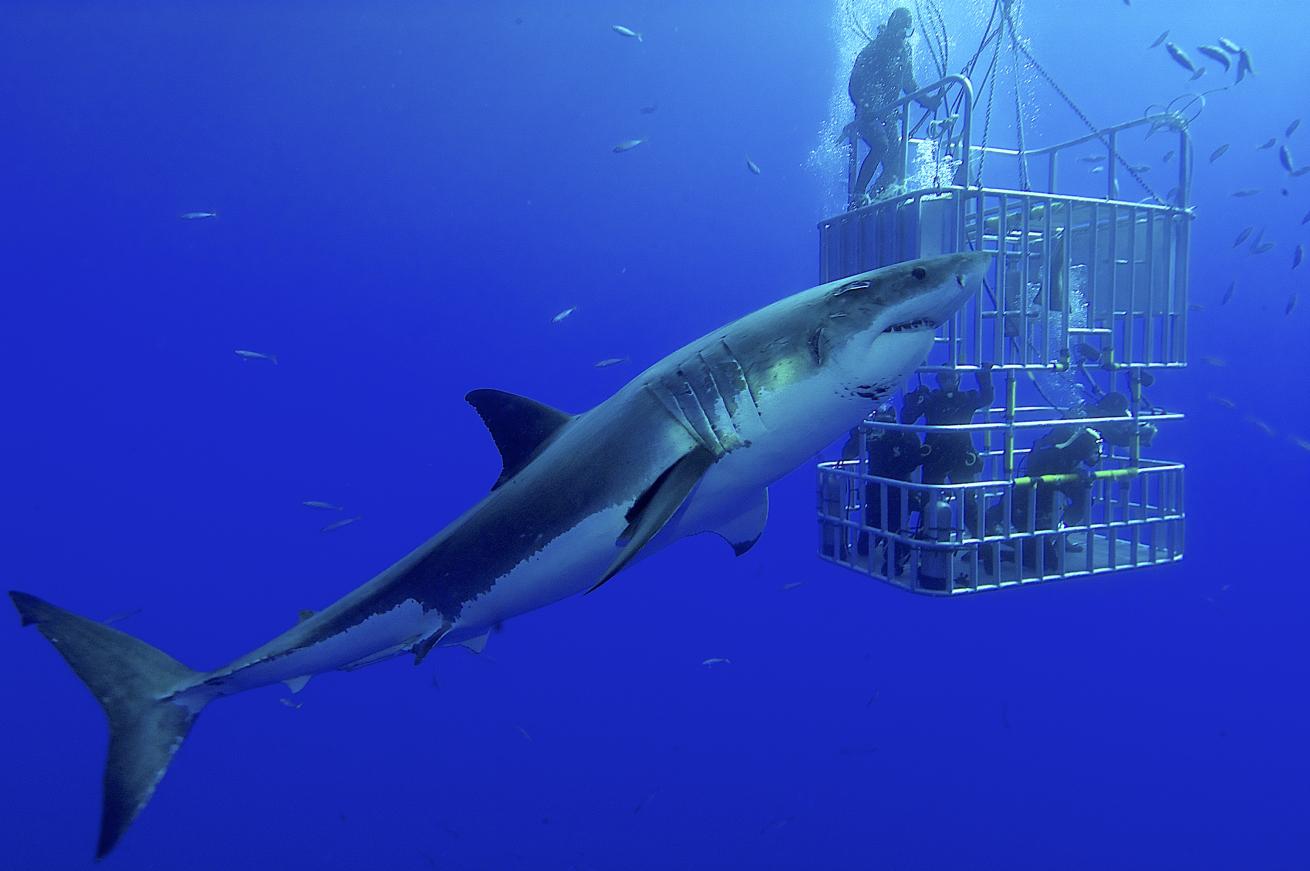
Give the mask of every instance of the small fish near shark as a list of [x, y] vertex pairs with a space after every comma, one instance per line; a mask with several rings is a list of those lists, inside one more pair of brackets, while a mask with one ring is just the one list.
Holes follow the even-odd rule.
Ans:
[[768, 510], [767, 488], [852, 428], [928, 356], [938, 327], [976, 295], [994, 255], [964, 252], [901, 263], [819, 286], [777, 301], [706, 335], [654, 364], [601, 404], [576, 416], [517, 395], [489, 389], [474, 390], [465, 397], [485, 422], [502, 456], [503, 468], [488, 494], [456, 520], [366, 583], [228, 665], [212, 670], [193, 670], [133, 636], [20, 591], [9, 594], [25, 625], [35, 625], [84, 682], [108, 715], [110, 733], [97, 857], [108, 855], [147, 803], [201, 711], [213, 700], [281, 682], [297, 693], [315, 673], [354, 669], [408, 653], [419, 663], [435, 648], [462, 645], [479, 649], [502, 621], [603, 585], [629, 566], [683, 537], [714, 531], [739, 555], [748, 551], [763, 532]]

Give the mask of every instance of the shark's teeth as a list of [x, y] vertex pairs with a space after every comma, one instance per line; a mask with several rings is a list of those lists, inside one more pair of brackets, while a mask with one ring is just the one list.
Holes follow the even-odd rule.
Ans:
[[916, 319], [916, 320], [894, 325], [884, 330], [883, 333], [889, 333], [910, 331], [928, 328], [929, 329], [935, 329], [938, 325], [936, 322], [929, 319]]

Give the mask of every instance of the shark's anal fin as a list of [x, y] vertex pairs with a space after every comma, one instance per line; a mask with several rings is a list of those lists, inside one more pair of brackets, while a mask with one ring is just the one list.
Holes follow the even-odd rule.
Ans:
[[750, 550], [763, 532], [767, 521], [769, 507], [768, 492], [765, 488], [746, 505], [741, 513], [726, 523], [717, 525], [711, 530], [720, 536], [731, 546], [738, 557]]
[[664, 526], [682, 504], [700, 479], [715, 461], [714, 455], [706, 449], [698, 448], [682, 457], [661, 474], [656, 480], [636, 501], [626, 516], [628, 525], [619, 541], [624, 547], [601, 578], [588, 592], [593, 592], [619, 572]]
[[490, 630], [479, 635], [459, 642], [459, 644], [474, 653], [481, 654], [484, 650], [488, 640]]
[[571, 415], [521, 396], [493, 389], [477, 389], [468, 393], [465, 398], [476, 410], [491, 434], [502, 457], [502, 472], [492, 487], [493, 491], [527, 465], [538, 450], [572, 419]]
[[299, 693], [310, 680], [312, 675], [307, 674], [285, 680], [283, 682], [293, 694]]

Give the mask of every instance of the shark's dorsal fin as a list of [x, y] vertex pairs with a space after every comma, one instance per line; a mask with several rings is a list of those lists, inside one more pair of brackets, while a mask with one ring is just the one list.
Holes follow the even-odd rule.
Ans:
[[703, 448], [697, 448], [682, 457], [662, 473], [656, 480], [637, 500], [627, 514], [628, 526], [618, 540], [624, 547], [601, 578], [588, 592], [596, 590], [621, 570], [664, 526], [683, 503], [699, 480], [715, 461], [714, 454]]
[[468, 393], [465, 398], [476, 410], [491, 434], [502, 458], [502, 471], [492, 488], [494, 490], [526, 466], [537, 451], [571, 419], [571, 415], [524, 397], [493, 389], [477, 389]]
[[769, 507], [768, 492], [765, 488], [746, 504], [741, 513], [728, 522], [715, 526], [712, 530], [730, 544], [738, 557], [745, 554], [755, 543], [763, 532], [766, 524]]

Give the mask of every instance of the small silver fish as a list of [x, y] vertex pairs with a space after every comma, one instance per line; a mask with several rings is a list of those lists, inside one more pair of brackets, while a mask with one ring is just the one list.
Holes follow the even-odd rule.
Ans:
[[1276, 138], [1270, 138], [1258, 147], [1257, 150], [1266, 150], [1274, 147], [1277, 143]]
[[1298, 243], [1294, 251], [1291, 269], [1296, 269], [1303, 262], [1304, 256], [1304, 244]]
[[659, 105], [653, 104], [639, 108], [640, 113], [646, 115], [652, 114], [657, 111]]
[[1214, 355], [1205, 355], [1200, 358], [1201, 362], [1209, 366], [1217, 368], [1226, 368], [1228, 364], [1227, 359]]
[[1247, 226], [1241, 231], [1240, 231], [1233, 244], [1234, 249], [1238, 247], [1249, 238], [1254, 230], [1253, 226]]
[[703, 667], [711, 668], [716, 666], [727, 665], [731, 664], [731, 660], [727, 658], [716, 657], [706, 659], [701, 663]]
[[362, 514], [340, 519], [332, 522], [321, 528], [320, 533], [328, 533], [354, 523], [362, 519]]
[[624, 363], [628, 358], [625, 357], [621, 358], [606, 358], [598, 361], [594, 364], [595, 368], [606, 368]]
[[1224, 155], [1229, 149], [1229, 145], [1225, 143], [1216, 148], [1210, 155], [1209, 160], [1210, 164], [1214, 162]]
[[1237, 404], [1229, 398], [1211, 393], [1208, 398], [1212, 401], [1227, 409], [1234, 410], [1237, 408]]
[[1250, 60], [1250, 53], [1245, 50], [1240, 50], [1237, 56], [1237, 69], [1236, 82], [1241, 83], [1247, 74], [1254, 75], [1254, 70]]
[[1302, 219], [1300, 223], [1303, 225], [1310, 223], [1310, 212], [1307, 212], [1305, 216]]
[[1221, 299], [1220, 305], [1224, 305], [1231, 301], [1234, 295], [1236, 287], [1236, 282], [1234, 279], [1229, 285]]
[[1225, 72], [1229, 70], [1231, 65], [1231, 61], [1229, 57], [1221, 47], [1210, 45], [1202, 45], [1197, 48], [1199, 53], [1222, 65]]
[[558, 323], [569, 317], [569, 316], [576, 311], [576, 307], [569, 307], [555, 315], [552, 320], [553, 323]]
[[1172, 160], [1175, 155], [1175, 150], [1170, 150], [1162, 157], [1161, 161], [1164, 163], [1167, 163]]
[[1182, 67], [1196, 75], [1197, 69], [1193, 62], [1183, 49], [1171, 42], [1166, 42], [1165, 47], [1170, 56]]
[[1147, 164], [1130, 164], [1128, 168], [1132, 171], [1139, 173], [1145, 173], [1150, 171], [1151, 166]]
[[1279, 157], [1280, 163], [1287, 172], [1292, 173], [1296, 171], [1289, 148], [1285, 144], [1279, 147]]
[[1284, 311], [1285, 316], [1290, 315], [1297, 305], [1298, 301], [1298, 295], [1294, 290], [1290, 295]]
[[632, 150], [647, 141], [643, 138], [624, 140], [615, 145], [612, 149], [613, 153], [623, 153]]
[[519, 733], [530, 743], [535, 743], [535, 742], [529, 733], [521, 725], [516, 727]]
[[200, 220], [218, 218], [218, 213], [211, 211], [190, 211], [181, 214], [179, 217], [183, 220]]
[[1080, 162], [1092, 164], [1101, 163], [1106, 159], [1104, 155], [1085, 155], [1078, 158]]
[[1310, 440], [1296, 435], [1289, 435], [1289, 440], [1296, 446], [1305, 451], [1310, 452]]
[[639, 42], [644, 42], [642, 34], [623, 25], [614, 24], [611, 29], [619, 35], [630, 38], [634, 38]]
[[263, 353], [250, 350], [237, 349], [233, 352], [244, 360], [251, 360], [268, 361], [277, 366], [278, 362], [276, 355]]
[[1169, 34], [1169, 30], [1166, 30], [1159, 35], [1148, 47], [1148, 49], [1154, 49], [1163, 43], [1167, 38]]
[[796, 588], [804, 584], [800, 580], [795, 582], [789, 582], [784, 584], [779, 588], [783, 591], [788, 591]]
[[1268, 436], [1275, 436], [1276, 432], [1273, 427], [1261, 419], [1247, 414], [1243, 419], [1258, 428]]
[[1244, 198], [1254, 196], [1260, 193], [1262, 189], [1254, 188], [1244, 188], [1233, 192], [1232, 197]]
[[761, 168], [747, 155], [745, 159], [747, 169], [753, 174], [757, 175], [761, 175]]
[[313, 500], [306, 500], [301, 503], [304, 507], [321, 510], [334, 511], [342, 511], [343, 507], [325, 501]]
[[1298, 128], [1301, 122], [1299, 118], [1292, 121], [1285, 130], [1285, 137], [1291, 138], [1290, 137]]
[[279, 700], [281, 704], [292, 709], [297, 710], [301, 709], [304, 703], [299, 703], [287, 698], [280, 698]]
[[1266, 253], [1276, 247], [1276, 242], [1263, 242], [1252, 248], [1251, 253], [1255, 255], [1258, 255]]
[[1096, 173], [1101, 173], [1105, 171], [1105, 167], [1097, 165], [1091, 168], [1090, 172], [1095, 174]]

